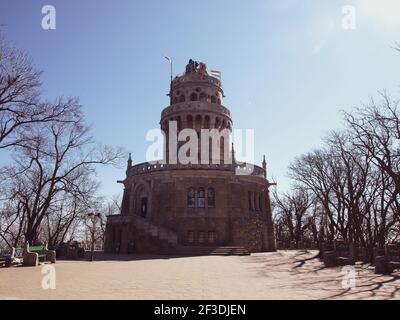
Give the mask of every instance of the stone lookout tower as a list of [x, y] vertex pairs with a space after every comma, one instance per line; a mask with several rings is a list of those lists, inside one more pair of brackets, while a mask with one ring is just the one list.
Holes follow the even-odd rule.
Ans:
[[[275, 242], [271, 210], [265, 158], [262, 167], [236, 162], [234, 151], [229, 145], [229, 134], [232, 130], [233, 122], [229, 109], [223, 105], [224, 94], [220, 80], [209, 75], [205, 64], [190, 60], [183, 75], [177, 77], [172, 81], [169, 94], [170, 104], [161, 113], [160, 125], [165, 134], [166, 139], [164, 159], [157, 163], [142, 163], [134, 165], [129, 156], [124, 184], [124, 192], [120, 215], [109, 216], [107, 222], [105, 248], [108, 252], [172, 253], [227, 252], [235, 253], [270, 251], [275, 251]], [[186, 142], [176, 138], [171, 131], [176, 129], [177, 136], [185, 129], [192, 129], [193, 134], [199, 138], [199, 143], [185, 154], [191, 156], [183, 161], [179, 156], [179, 150]], [[208, 143], [204, 144], [203, 129], [219, 133], [219, 139], [215, 140], [211, 137], [207, 137]]]

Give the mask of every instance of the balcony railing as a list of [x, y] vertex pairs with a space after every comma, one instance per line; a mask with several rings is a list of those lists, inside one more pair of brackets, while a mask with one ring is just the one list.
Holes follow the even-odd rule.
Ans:
[[231, 118], [231, 113], [228, 108], [218, 104], [214, 103], [211, 106], [209, 102], [199, 101], [189, 101], [185, 102], [179, 102], [167, 107], [163, 110], [161, 114], [161, 118], [163, 118], [173, 114], [174, 113], [178, 112], [191, 111], [195, 110], [196, 111], [205, 111], [213, 113], [219, 113]]
[[165, 171], [176, 170], [211, 170], [230, 171], [240, 175], [247, 175], [265, 177], [265, 170], [261, 167], [254, 165], [245, 163], [235, 164], [173, 164], [167, 164], [158, 162], [154, 163], [145, 162], [135, 165], [130, 168], [128, 172], [128, 176], [132, 176], [145, 174], [153, 172]]

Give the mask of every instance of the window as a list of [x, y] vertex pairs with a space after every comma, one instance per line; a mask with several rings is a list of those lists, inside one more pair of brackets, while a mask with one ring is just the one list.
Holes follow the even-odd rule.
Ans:
[[148, 201], [147, 197], [143, 197], [142, 199], [141, 197], [141, 215], [142, 217], [146, 217], [147, 213], [147, 199]]
[[219, 129], [218, 128], [220, 127], [221, 123], [221, 119], [217, 117], [215, 120], [215, 128]]
[[214, 231], [209, 231], [208, 234], [208, 243], [215, 243], [216, 241], [216, 232]]
[[210, 116], [206, 115], [208, 116], [205, 116], [204, 121], [204, 123], [203, 128], [206, 129], [210, 129]]
[[217, 100], [215, 96], [211, 96], [211, 103], [216, 103]]
[[190, 101], [197, 101], [198, 99], [198, 97], [196, 93], [192, 93], [190, 96]]
[[202, 92], [201, 91], [199, 98], [200, 101], [206, 101], [207, 97], [206, 93]]
[[197, 191], [197, 207], [200, 208], [204, 208], [205, 206], [205, 193], [204, 188], [199, 188]]
[[181, 94], [183, 95], [180, 95], [179, 100], [179, 102], [185, 102], [185, 95]]
[[195, 130], [199, 132], [200, 132], [200, 131], [202, 127], [202, 117], [199, 115], [198, 114], [195, 118]]
[[187, 207], [190, 208], [205, 208], [207, 205], [207, 208], [214, 208], [215, 206], [215, 189], [213, 188], [208, 188], [206, 189], [202, 187], [196, 189], [192, 187], [188, 189], [187, 194]]
[[257, 193], [254, 192], [253, 195], [254, 206], [254, 210], [257, 211], [259, 210], [258, 200]]
[[187, 242], [190, 243], [194, 243], [195, 239], [194, 235], [195, 235], [194, 231], [188, 231], [187, 234]]
[[198, 243], [204, 243], [205, 241], [205, 232], [203, 231], [199, 231], [198, 234]]
[[195, 208], [195, 192], [194, 188], [190, 188], [188, 191], [187, 199], [188, 203], [188, 205], [187, 203], [188, 208]]
[[187, 122], [187, 128], [193, 128], [193, 119], [192, 115], [188, 115], [186, 120]]
[[215, 207], [215, 192], [214, 188], [208, 188], [207, 191], [207, 207], [211, 207], [211, 208]]
[[254, 210], [253, 201], [252, 191], [251, 193], [249, 190], [248, 194], [249, 208], [249, 210]]

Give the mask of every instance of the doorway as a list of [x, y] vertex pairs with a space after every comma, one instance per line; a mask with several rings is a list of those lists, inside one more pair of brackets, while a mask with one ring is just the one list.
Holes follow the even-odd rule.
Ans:
[[142, 199], [141, 197], [141, 215], [144, 219], [146, 217], [147, 213], [148, 203], [148, 199], [147, 197], [143, 197]]

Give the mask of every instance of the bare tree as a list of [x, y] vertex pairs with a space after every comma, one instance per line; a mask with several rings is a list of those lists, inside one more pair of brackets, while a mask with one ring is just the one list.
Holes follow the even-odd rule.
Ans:
[[35, 70], [29, 57], [23, 50], [18, 49], [9, 43], [0, 36], [0, 149], [2, 149], [20, 144], [24, 139], [28, 139], [31, 137], [24, 131], [30, 126], [38, 123], [60, 121], [78, 121], [81, 116], [78, 102], [76, 98], [58, 99], [54, 102], [42, 102], [40, 98], [41, 90], [41, 71]]
[[[79, 122], [53, 122], [29, 128], [31, 139], [25, 140], [15, 152], [13, 165], [8, 166], [6, 171], [7, 179], [12, 182], [9, 192], [21, 204], [25, 211], [24, 220], [24, 234], [25, 240], [31, 243], [37, 241], [40, 234], [43, 230], [45, 220], [49, 223], [55, 219], [53, 213], [59, 211], [60, 199], [68, 195], [80, 199], [86, 199], [92, 190], [88, 185], [89, 178], [95, 171], [94, 165], [104, 165], [115, 164], [121, 159], [122, 153], [121, 149], [117, 149], [95, 145], [86, 125], [81, 121]], [[56, 231], [47, 229], [48, 234], [54, 236]], [[64, 223], [72, 223], [67, 219]], [[71, 214], [76, 215], [76, 211]]]
[[306, 236], [306, 230], [309, 228], [312, 221], [310, 213], [312, 213], [310, 209], [313, 204], [313, 201], [307, 191], [303, 188], [297, 188], [280, 196], [276, 192], [274, 195], [275, 206], [274, 206], [277, 218], [275, 221], [277, 228], [278, 241], [282, 241], [287, 245], [294, 242], [297, 249], [301, 240], [305, 240]]
[[[302, 231], [311, 230], [314, 239], [319, 232], [327, 242], [340, 239], [367, 249], [367, 253], [371, 259], [374, 246], [378, 245], [382, 247], [387, 243], [400, 238], [399, 232], [400, 214], [399, 198], [400, 188], [400, 114], [397, 101], [391, 99], [384, 91], [378, 104], [372, 99], [370, 104], [362, 108], [358, 108], [350, 113], [344, 113], [346, 127], [343, 130], [332, 132], [324, 139], [322, 147], [297, 158], [289, 167], [289, 175], [293, 180], [297, 190], [302, 190], [312, 195], [316, 205], [310, 207], [304, 215], [310, 217], [309, 227]], [[293, 198], [297, 195], [292, 193], [277, 199], [280, 222], [285, 221], [285, 229], [279, 224], [276, 230], [283, 231], [290, 239], [295, 238], [295, 217], [296, 209], [293, 204]]]

